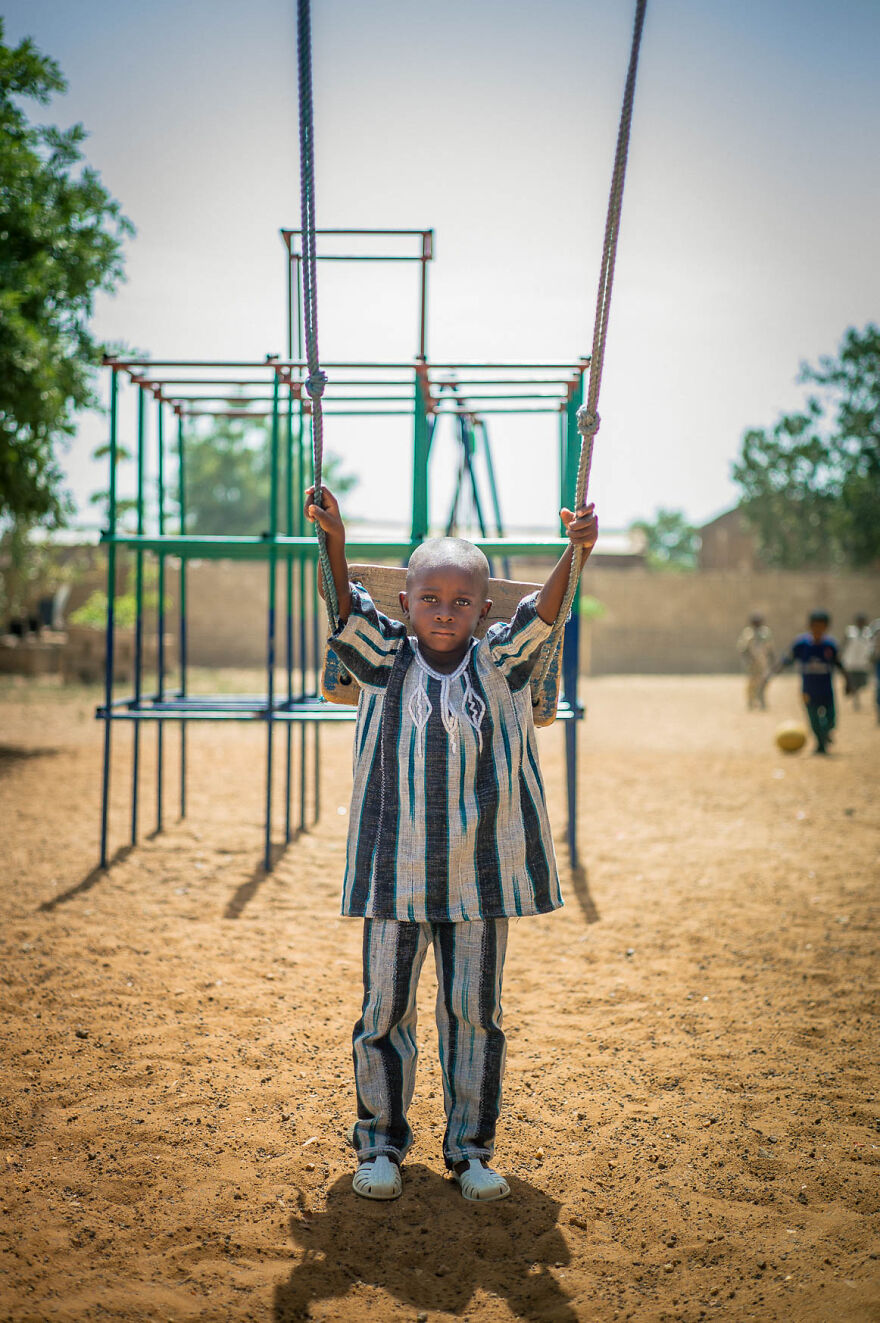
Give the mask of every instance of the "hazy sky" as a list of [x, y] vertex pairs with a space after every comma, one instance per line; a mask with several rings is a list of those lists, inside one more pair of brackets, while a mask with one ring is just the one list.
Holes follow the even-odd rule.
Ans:
[[[802, 397], [794, 381], [800, 361], [835, 349], [845, 328], [880, 317], [880, 185], [880, 4], [869, 0], [649, 0], [591, 490], [607, 528], [673, 505], [701, 523], [735, 501], [729, 469], [745, 426], [765, 424]], [[436, 228], [436, 259], [431, 274], [429, 354], [436, 359], [573, 359], [588, 352], [610, 169], [632, 19], [631, 0], [443, 0], [313, 0], [319, 226]], [[139, 231], [128, 247], [126, 285], [97, 309], [97, 333], [163, 357], [252, 357], [285, 350], [284, 264], [278, 230], [299, 218], [294, 0], [6, 0], [7, 41], [28, 34], [61, 64], [71, 89], [39, 116], [62, 125], [81, 120], [89, 131], [88, 156]], [[327, 265], [319, 277], [324, 356], [409, 357], [415, 347], [415, 268], [344, 280]], [[550, 523], [554, 506], [555, 423], [541, 419], [492, 429], [503, 500], [511, 524]], [[382, 517], [408, 504], [408, 438], [400, 429], [339, 425], [328, 429], [328, 441], [362, 477], [351, 512]], [[81, 501], [104, 480], [87, 456], [104, 431], [94, 417], [86, 420], [67, 460], [71, 483]]]

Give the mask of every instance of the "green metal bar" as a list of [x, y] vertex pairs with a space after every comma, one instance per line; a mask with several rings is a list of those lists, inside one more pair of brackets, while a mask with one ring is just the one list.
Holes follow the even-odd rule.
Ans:
[[[271, 539], [261, 537], [167, 536], [163, 541], [147, 535], [118, 534], [112, 537], [102, 535], [100, 541], [153, 552], [163, 549], [168, 553], [196, 558], [245, 559], [266, 560], [272, 551]], [[560, 554], [568, 544], [566, 539], [556, 536], [527, 538], [478, 538], [473, 543], [487, 554], [519, 556], [537, 554]], [[418, 544], [407, 538], [393, 539], [367, 539], [351, 538], [345, 545], [350, 558], [373, 560], [380, 555], [388, 555], [398, 559], [411, 553]], [[279, 536], [275, 539], [275, 553], [307, 562], [317, 560], [317, 552], [314, 538], [305, 535], [293, 537]]]
[[[116, 542], [111, 539], [108, 545], [107, 568], [107, 628], [105, 644], [105, 707], [109, 712], [112, 702], [114, 659], [115, 624]], [[111, 368], [110, 405], [108, 528], [112, 539], [116, 532], [116, 487], [118, 408], [118, 373]], [[103, 743], [102, 796], [100, 842], [100, 867], [106, 870], [108, 863], [109, 792], [111, 761], [111, 728], [108, 720], [105, 725]]]
[[[461, 499], [465, 465], [464, 455], [462, 454], [459, 459], [456, 475], [456, 480], [451, 502], [449, 514], [445, 528], [445, 535], [448, 537], [453, 535], [453, 530], [457, 527], [459, 503]], [[431, 428], [431, 438], [433, 442], [435, 429]]]
[[[298, 436], [298, 492], [296, 534], [300, 537], [305, 537], [304, 490], [307, 485], [306, 474], [310, 474], [313, 482], [313, 449], [308, 445], [308, 457], [306, 451], [305, 404], [301, 397], [298, 414], [299, 429]], [[307, 628], [306, 619], [306, 587], [307, 579], [305, 558], [299, 557], [298, 579], [299, 626], [298, 635], [301, 695], [306, 693]], [[299, 732], [299, 829], [304, 831], [306, 824], [306, 789], [307, 781], [306, 736], [305, 729], [301, 726]], [[295, 326], [297, 359], [302, 359], [304, 336], [302, 262], [298, 256], [295, 265], [296, 287], [296, 311]], [[317, 544], [314, 537], [309, 537], [313, 555], [317, 555]]]
[[273, 718], [275, 667], [275, 624], [277, 581], [277, 556], [276, 545], [278, 516], [279, 402], [279, 378], [276, 372], [274, 380], [271, 450], [269, 513], [268, 600], [267, 637], [267, 710], [266, 714], [267, 732], [264, 866], [266, 873], [272, 870], [271, 842], [273, 761]]
[[420, 279], [419, 314], [419, 358], [424, 362], [427, 352], [427, 310], [428, 288], [428, 264], [433, 258], [433, 229], [422, 233], [422, 251], [419, 258], [421, 262]]
[[428, 461], [430, 445], [430, 432], [427, 413], [427, 401], [421, 373], [417, 368], [415, 373], [413, 418], [414, 430], [412, 496], [412, 524], [411, 529], [412, 543], [418, 546], [428, 535], [429, 517]]
[[[146, 398], [144, 389], [140, 386], [138, 393], [137, 458], [137, 529], [138, 541], [136, 545], [136, 607], [134, 677], [135, 703], [140, 703], [142, 687], [143, 607], [143, 549], [141, 542], [144, 536], [144, 492], [146, 429]], [[133, 737], [132, 793], [131, 816], [131, 843], [135, 844], [137, 839], [140, 736], [140, 726], [135, 722]]]
[[[301, 590], [300, 602], [301, 622], [301, 642], [302, 692], [305, 697], [311, 686], [309, 649], [309, 636], [307, 616], [307, 602], [314, 618], [318, 609], [317, 578], [318, 574], [317, 553], [317, 541], [312, 538], [315, 549], [314, 563], [311, 574], [304, 558], [300, 560]], [[301, 733], [300, 758], [300, 787], [299, 824], [301, 832], [307, 830], [307, 806], [308, 764], [306, 734], [304, 728]], [[303, 448], [302, 454], [309, 485], [314, 484], [314, 449], [311, 443]], [[313, 618], [312, 647], [317, 646]], [[305, 516], [303, 508], [302, 521], [304, 533]], [[314, 688], [317, 694], [317, 680]]]
[[[562, 671], [562, 697], [576, 718], [564, 728], [567, 796], [567, 840], [571, 868], [577, 868], [579, 863], [577, 828], [578, 804], [578, 746], [577, 723], [582, 714], [577, 699], [580, 641], [580, 580], [576, 586], [571, 615], [565, 627], [562, 656], [560, 660]], [[581, 401], [581, 392], [573, 392], [565, 411], [565, 458], [561, 504], [572, 508], [575, 502], [581, 441], [577, 425], [577, 411]]]
[[462, 445], [466, 469], [470, 480], [472, 499], [480, 533], [484, 539], [487, 535], [487, 528], [482, 508], [476, 474], [473, 462], [476, 448], [473, 428], [466, 416], [462, 416], [460, 420]]
[[[182, 555], [179, 562], [179, 646], [180, 692], [184, 698], [187, 692], [187, 603], [186, 597], [187, 581], [187, 560]], [[186, 536], [186, 502], [184, 424], [183, 417], [178, 415], [178, 495], [180, 536]], [[186, 812], [186, 773], [187, 757], [186, 738], [187, 730], [185, 721], [180, 724], [180, 784], [179, 788], [180, 818], [184, 819]]]
[[[167, 553], [187, 557], [211, 559], [241, 559], [264, 560], [272, 554], [288, 556], [304, 561], [314, 561], [317, 555], [315, 539], [306, 535], [290, 537], [278, 536], [274, 539], [261, 537], [181, 536], [166, 535], [163, 540], [147, 535], [121, 534], [101, 534], [100, 543], [113, 543], [136, 550]], [[568, 544], [566, 539], [555, 537], [516, 538], [476, 538], [473, 543], [489, 555], [519, 556], [560, 554]], [[406, 538], [377, 540], [353, 538], [346, 541], [346, 549], [350, 559], [374, 560], [379, 556], [391, 556], [395, 561], [409, 555], [418, 543]]]
[[[157, 574], [158, 578], [157, 629], [157, 688], [159, 701], [164, 698], [165, 666], [164, 636], [165, 632], [165, 554], [161, 551], [158, 556]], [[157, 402], [157, 444], [158, 452], [157, 475], [158, 518], [158, 534], [161, 540], [165, 535], [164, 407], [160, 398]], [[161, 831], [163, 822], [164, 729], [161, 721], [157, 728], [156, 831]]]
[[[486, 466], [489, 482], [491, 500], [496, 526], [496, 531], [499, 537], [503, 537], [504, 533], [500, 502], [496, 481], [492, 452], [486, 422], [479, 419], [476, 425], [481, 435]], [[508, 580], [511, 574], [509, 562], [505, 557], [501, 565], [505, 576]]]
[[565, 490], [564, 492], [566, 469], [566, 445], [567, 423], [567, 413], [564, 409], [559, 415], [558, 440], [558, 497], [560, 506], [565, 505]]
[[[285, 464], [285, 486], [286, 528], [288, 536], [293, 536], [295, 530], [294, 517], [295, 463], [294, 457], [293, 398], [288, 394], [286, 403]], [[293, 628], [294, 564], [291, 557], [285, 559], [285, 653], [287, 676], [287, 701], [293, 701], [294, 632]], [[286, 731], [285, 750], [285, 841], [289, 842], [291, 837], [292, 729], [289, 724]]]
[[575, 394], [567, 404], [565, 410], [566, 421], [563, 471], [561, 477], [561, 505], [571, 508], [575, 498], [580, 451], [580, 437], [577, 427], [577, 411], [580, 402]]
[[497, 533], [499, 537], [503, 537], [503, 523], [492, 455], [486, 424], [481, 420], [476, 423], [482, 438], [484, 455], [489, 481], [490, 492]]

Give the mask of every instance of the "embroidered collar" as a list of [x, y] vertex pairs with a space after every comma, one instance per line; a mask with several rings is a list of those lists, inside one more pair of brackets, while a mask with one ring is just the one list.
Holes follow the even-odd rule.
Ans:
[[[415, 637], [408, 637], [418, 668], [418, 678], [409, 702], [409, 712], [418, 733], [418, 746], [420, 754], [424, 755], [424, 732], [433, 709], [428, 694], [427, 679], [431, 677], [440, 683], [440, 714], [443, 725], [449, 737], [451, 749], [455, 752], [460, 729], [466, 721], [477, 733], [480, 751], [482, 751], [482, 735], [481, 724], [487, 705], [474, 690], [470, 682], [469, 665], [476, 640], [472, 640], [464, 657], [454, 671], [446, 673], [436, 671], [424, 660]], [[461, 694], [460, 706], [456, 708], [453, 698], [453, 682], [463, 678], [463, 691], [456, 686], [455, 692]]]

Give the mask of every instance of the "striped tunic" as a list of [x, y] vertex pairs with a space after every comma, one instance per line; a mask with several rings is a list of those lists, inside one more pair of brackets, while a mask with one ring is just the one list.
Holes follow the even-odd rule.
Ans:
[[352, 605], [348, 619], [331, 639], [332, 649], [361, 685], [354, 745], [354, 778], [342, 904], [342, 914], [423, 922], [452, 922], [547, 913], [562, 903], [537, 751], [529, 679], [551, 627], [537, 616], [535, 594], [522, 600], [510, 622], [493, 625], [481, 641], [473, 640], [462, 674], [450, 680], [444, 711], [442, 679], [425, 669], [404, 625], [381, 614], [363, 588], [351, 584]]

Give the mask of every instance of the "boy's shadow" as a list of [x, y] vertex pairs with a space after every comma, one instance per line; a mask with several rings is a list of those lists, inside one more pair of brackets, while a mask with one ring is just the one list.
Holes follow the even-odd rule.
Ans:
[[273, 1323], [288, 1323], [307, 1318], [312, 1301], [342, 1297], [358, 1283], [379, 1287], [418, 1312], [436, 1310], [462, 1315], [477, 1288], [505, 1298], [516, 1317], [540, 1323], [577, 1323], [577, 1316], [547, 1266], [569, 1263], [570, 1253], [557, 1223], [560, 1204], [526, 1182], [510, 1176], [511, 1198], [483, 1205], [466, 1202], [452, 1182], [418, 1164], [406, 1164], [403, 1198], [393, 1203], [374, 1203], [352, 1193], [350, 1174], [339, 1178], [328, 1191], [325, 1209], [311, 1214], [300, 1193], [300, 1213], [290, 1219], [291, 1236], [305, 1254], [286, 1282], [275, 1289]]

